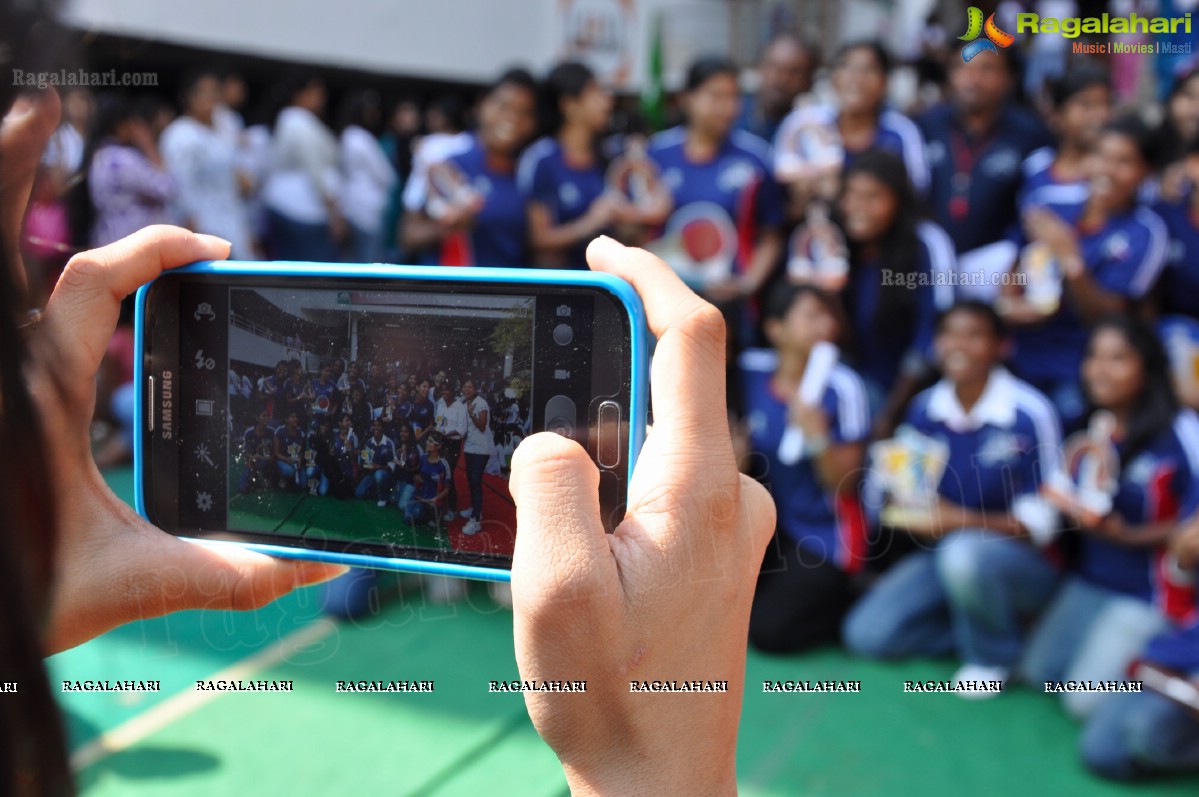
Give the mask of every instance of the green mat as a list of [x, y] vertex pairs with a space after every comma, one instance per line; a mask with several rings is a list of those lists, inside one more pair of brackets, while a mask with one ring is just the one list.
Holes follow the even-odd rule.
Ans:
[[[354, 623], [328, 624], [318, 619], [316, 590], [302, 590], [255, 613], [192, 612], [132, 624], [50, 660], [55, 678], [156, 678], [164, 683], [161, 695], [60, 694], [75, 750], [88, 752], [91, 762], [78, 776], [84, 795], [327, 795], [332, 794], [558, 796], [568, 793], [560, 769], [527, 720], [520, 695], [487, 693], [487, 680], [516, 676], [509, 612], [494, 607], [481, 585], [474, 585], [468, 600], [453, 606], [426, 606], [418, 595], [388, 604], [382, 615]], [[1199, 792], [1197, 778], [1127, 787], [1105, 783], [1083, 772], [1075, 753], [1077, 729], [1049, 696], [1017, 688], [993, 701], [967, 702], [948, 694], [903, 694], [904, 679], [949, 678], [953, 663], [920, 661], [891, 665], [854, 660], [835, 650], [801, 657], [750, 656], [738, 761], [741, 794], [757, 797], [888, 797], [957, 795], [1180, 796]], [[245, 678], [292, 680], [295, 692], [223, 694], [208, 702], [176, 710], [178, 693], [252, 656], [268, 663]], [[337, 694], [333, 683], [344, 679], [435, 680], [433, 694]], [[762, 694], [762, 681], [790, 679], [860, 680], [861, 694]], [[132, 734], [107, 755], [95, 741], [116, 727]], [[307, 644], [280, 652], [279, 641], [298, 631], [308, 634]], [[112, 482], [128, 496], [128, 474], [117, 472]]]

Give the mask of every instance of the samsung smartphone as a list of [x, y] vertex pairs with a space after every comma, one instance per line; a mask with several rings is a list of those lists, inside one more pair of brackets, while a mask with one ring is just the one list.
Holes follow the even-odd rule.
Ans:
[[172, 535], [249, 545], [273, 554], [367, 566], [502, 580], [509, 576], [516, 530], [515, 509], [507, 487], [512, 452], [524, 436], [547, 429], [572, 438], [585, 448], [599, 468], [601, 509], [609, 531], [623, 516], [627, 486], [645, 431], [647, 335], [640, 299], [625, 281], [594, 272], [215, 262], [170, 271], [139, 291], [136, 298], [138, 417], [135, 439], [138, 511]]

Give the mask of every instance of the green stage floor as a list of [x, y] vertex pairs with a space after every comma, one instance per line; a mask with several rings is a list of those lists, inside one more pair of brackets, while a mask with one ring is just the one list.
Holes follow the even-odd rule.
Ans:
[[[193, 612], [132, 624], [50, 660], [53, 679], [153, 679], [162, 681], [161, 694], [61, 694], [83, 794], [91, 796], [348, 795], [554, 797], [568, 793], [555, 759], [533, 731], [519, 695], [486, 693], [488, 680], [516, 677], [509, 612], [494, 607], [479, 584], [468, 600], [450, 607], [426, 606], [416, 593], [365, 622], [335, 624], [319, 618], [319, 593], [305, 589], [254, 613]], [[948, 696], [902, 694], [904, 679], [948, 678], [955, 668], [951, 662], [867, 663], [833, 651], [801, 657], [771, 658], [751, 654], [738, 760], [741, 794], [759, 797], [1049, 796], [1081, 797], [1195, 795], [1199, 778], [1129, 788], [1108, 784], [1086, 775], [1074, 755], [1076, 728], [1049, 697], [1022, 688], [983, 704]], [[860, 680], [862, 694], [763, 695], [761, 681], [790, 679]], [[294, 693], [196, 693], [193, 682], [207, 678], [293, 680]], [[335, 680], [435, 680], [432, 694], [336, 694]], [[117, 470], [109, 477], [120, 494], [131, 495], [130, 472]]]

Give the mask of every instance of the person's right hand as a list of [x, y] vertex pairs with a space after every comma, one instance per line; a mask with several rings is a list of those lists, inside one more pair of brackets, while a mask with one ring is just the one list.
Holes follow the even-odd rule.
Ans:
[[[527, 437], [514, 452], [510, 489], [518, 507], [512, 580], [517, 658], [522, 679], [587, 680], [586, 694], [525, 693], [533, 724], [562, 761], [573, 795], [735, 794], [735, 742], [743, 694], [749, 610], [764, 550], [774, 530], [775, 508], [765, 488], [737, 471], [725, 406], [725, 324], [720, 312], [694, 294], [659, 258], [601, 237], [587, 249], [591, 267], [631, 282], [645, 303], [649, 324], [658, 339], [652, 367], [655, 425], [641, 453], [629, 486], [626, 517], [611, 536], [605, 533], [600, 517], [597, 469], [582, 446], [554, 433]], [[630, 681], [728, 681], [728, 693], [631, 693]]]

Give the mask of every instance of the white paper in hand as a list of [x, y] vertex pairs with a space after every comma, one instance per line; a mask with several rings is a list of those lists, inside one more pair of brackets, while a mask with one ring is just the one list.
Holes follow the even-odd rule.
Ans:
[[[827, 387], [833, 369], [839, 358], [839, 350], [834, 344], [827, 342], [819, 342], [813, 348], [809, 355], [805, 370], [798, 389], [798, 399], [803, 404], [811, 406], [819, 404]], [[801, 428], [789, 424], [786, 428], [779, 445], [778, 454], [781, 463], [785, 465], [794, 465], [802, 458], [804, 447], [804, 436]]]

